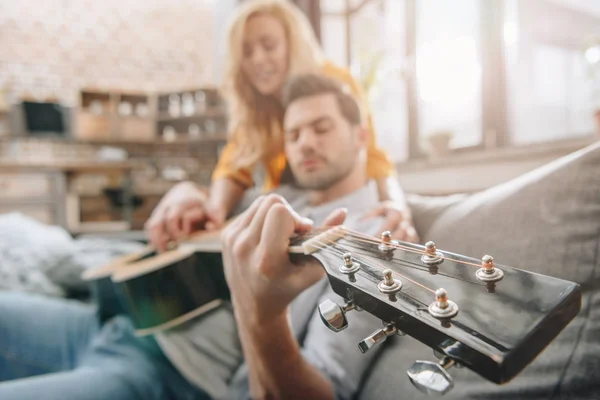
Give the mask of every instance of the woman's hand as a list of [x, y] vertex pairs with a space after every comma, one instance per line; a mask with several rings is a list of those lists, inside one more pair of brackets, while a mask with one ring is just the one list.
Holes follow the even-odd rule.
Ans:
[[365, 219], [369, 219], [377, 217], [383, 217], [385, 220], [380, 230], [381, 232], [388, 231], [392, 232], [392, 238], [403, 241], [415, 243], [419, 243], [419, 238], [415, 228], [414, 227], [410, 211], [406, 205], [402, 204], [401, 206], [392, 201], [385, 201], [380, 203], [377, 207], [371, 210], [362, 217]]
[[217, 207], [210, 207], [208, 199], [208, 195], [198, 186], [191, 182], [182, 182], [173, 187], [161, 200], [144, 226], [151, 244], [161, 251], [165, 250], [169, 242], [184, 239], [196, 230], [221, 227], [225, 220], [225, 212]]

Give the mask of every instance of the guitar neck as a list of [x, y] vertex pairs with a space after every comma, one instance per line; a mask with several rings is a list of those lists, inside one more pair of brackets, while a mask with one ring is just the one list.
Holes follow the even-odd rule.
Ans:
[[[342, 226], [317, 229], [293, 236], [290, 240], [289, 254], [300, 254], [309, 255], [321, 249], [330, 245], [343, 237], [345, 228]], [[222, 252], [222, 245], [220, 237], [220, 231], [201, 231], [192, 235], [187, 239], [178, 243], [185, 248], [191, 248], [201, 252]]]

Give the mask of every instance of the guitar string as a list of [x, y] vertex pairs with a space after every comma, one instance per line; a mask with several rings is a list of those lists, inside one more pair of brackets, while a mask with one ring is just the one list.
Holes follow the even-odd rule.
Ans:
[[[351, 230], [345, 227], [341, 227], [343, 231], [350, 236], [353, 236], [355, 240], [372, 244], [381, 244], [381, 241], [374, 237]], [[425, 252], [405, 246], [390, 244], [395, 248], [401, 249], [410, 252], [420, 254], [425, 254]], [[433, 292], [433, 290], [395, 271], [391, 271], [395, 274]], [[331, 244], [339, 246], [352, 253], [352, 251], [355, 251], [359, 248], [354, 248], [354, 249], [346, 247], [330, 239], [326, 239]], [[475, 282], [454, 277], [446, 274], [440, 274], [440, 275], [466, 282], [478, 284]], [[469, 265], [469, 264], [477, 267], [481, 267], [481, 265], [467, 262], [461, 262], [463, 263]], [[460, 260], [456, 260], [444, 257], [446, 260], [460, 262]], [[326, 230], [320, 229], [311, 230], [321, 232], [332, 228], [324, 229]], [[392, 258], [395, 260], [401, 262], [407, 262], [398, 258]], [[383, 265], [378, 264], [379, 269], [385, 269]], [[336, 249], [341, 256], [345, 253], [337, 249]], [[324, 243], [319, 240], [316, 240], [323, 245]]]
[[[457, 259], [449, 257], [443, 253], [440, 253], [442, 258], [445, 260], [479, 268], [481, 268], [481, 264], [471, 262]], [[412, 248], [407, 246], [400, 245], [395, 243], [389, 243], [390, 247], [403, 250], [410, 252], [421, 254], [426, 254], [426, 251]], [[374, 237], [362, 234], [358, 232], [347, 230], [352, 235], [360, 237], [367, 238], [368, 243], [376, 244], [380, 244], [381, 240]]]
[[[426, 270], [428, 268], [423, 264], [407, 260], [400, 257], [394, 256], [386, 260], [391, 260], [399, 262], [404, 266], [410, 268], [422, 270]], [[364, 255], [371, 255], [368, 253], [364, 253], [365, 251], [368, 252], [369, 250], [365, 248], [362, 248], [350, 242], [350, 243], [346, 244], [354, 247], [356, 251], [362, 250]], [[352, 239], [357, 241], [366, 242], [372, 244], [381, 244], [381, 242], [375, 242], [357, 239]], [[437, 275], [446, 276], [451, 278], [460, 279], [451, 275], [440, 273]], [[348, 235], [351, 236], [353, 235]], [[421, 254], [423, 253], [418, 253]], [[477, 282], [472, 282], [475, 283]]]
[[[394, 274], [423, 288], [430, 291], [430, 292], [435, 293], [435, 290], [431, 289], [424, 285], [395, 271], [391, 270], [393, 274]], [[347, 251], [351, 250], [346, 247], [334, 241], [329, 239], [324, 239], [332, 243], [333, 246], [338, 246]], [[387, 268], [376, 262], [372, 261], [372, 262], [380, 271], [381, 272]], [[330, 246], [318, 239], [315, 240], [325, 246]]]
[[331, 229], [333, 227], [323, 227], [319, 228], [316, 228], [306, 232], [294, 236], [289, 240], [304, 240], [309, 239], [319, 234]]
[[[356, 237], [360, 241], [373, 244], [381, 244], [381, 240], [373, 236], [371, 236], [354, 231], [347, 228], [343, 228], [348, 234]], [[414, 249], [410, 247], [393, 243], [390, 243], [389, 246], [397, 249], [406, 250], [404, 251], [420, 254], [426, 254], [425, 250]], [[476, 267], [481, 268], [481, 264], [478, 264], [470, 262], [447, 257], [446, 255], [442, 253], [442, 259], [458, 263]]]
[[[334, 250], [337, 250], [339, 254], [343, 256], [344, 253], [349, 251], [352, 252], [352, 250], [342, 245], [331, 239], [323, 238], [322, 239], [327, 240], [330, 244], [325, 243], [321, 240], [316, 238], [316, 236], [312, 239], [320, 244], [324, 247], [330, 248]], [[392, 270], [392, 273], [425, 289], [434, 293], [436, 291], [404, 275]], [[387, 268], [379, 263], [373, 262], [380, 271], [381, 272]], [[340, 247], [346, 251], [342, 251], [332, 246], [336, 246]], [[344, 231], [348, 231], [348, 229], [343, 228]]]
[[[421, 264], [411, 262], [394, 257], [390, 259], [397, 262], [402, 266], [407, 268], [411, 268], [416, 270], [424, 272], [428, 271], [427, 267]], [[464, 279], [449, 274], [438, 272], [435, 275], [443, 276], [448, 278], [457, 280], [463, 282], [477, 284], [480, 282], [475, 282], [470, 280]], [[364, 250], [358, 247], [355, 247], [354, 253], [355, 252], [364, 256], [373, 256]], [[354, 246], [349, 244], [348, 244], [350, 246]]]

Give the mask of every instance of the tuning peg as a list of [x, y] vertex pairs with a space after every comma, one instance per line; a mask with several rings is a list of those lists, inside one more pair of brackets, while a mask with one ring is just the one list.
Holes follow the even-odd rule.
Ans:
[[348, 327], [348, 323], [345, 313], [355, 309], [354, 303], [350, 301], [341, 306], [329, 299], [327, 299], [319, 305], [319, 313], [324, 324], [330, 329], [335, 332], [338, 332]]
[[503, 271], [499, 268], [495, 267], [495, 265], [493, 257], [489, 255], [482, 256], [482, 267], [476, 271], [476, 275], [477, 279], [487, 283], [493, 283], [502, 280], [504, 275]]
[[419, 390], [429, 395], [443, 395], [453, 388], [453, 379], [447, 371], [451, 367], [456, 363], [448, 357], [443, 357], [438, 363], [420, 360], [416, 361], [407, 371], [409, 378], [414, 386]]
[[387, 324], [384, 328], [376, 330], [375, 332], [360, 342], [359, 342], [358, 346], [361, 352], [365, 353], [371, 349], [375, 345], [385, 340], [387, 337], [397, 333], [398, 331], [395, 326], [391, 324]]
[[429, 313], [434, 317], [439, 319], [443, 319], [447, 320], [457, 315], [459, 309], [456, 303], [448, 299], [447, 292], [444, 288], [439, 288], [435, 293], [435, 301], [430, 304], [429, 309]]
[[379, 246], [378, 247], [380, 251], [387, 252], [392, 251], [395, 249], [394, 248], [390, 231], [383, 231], [381, 235], [381, 242]]
[[438, 251], [433, 241], [428, 241], [425, 245], [425, 252], [421, 258], [423, 263], [429, 266], [436, 266], [440, 264], [444, 261], [444, 257], [442, 253]]
[[343, 258], [344, 262], [339, 269], [341, 273], [348, 275], [348, 277], [353, 283], [355, 280], [355, 273], [359, 271], [361, 267], [360, 263], [356, 262], [353, 258], [351, 252], [347, 252], [343, 254]]
[[382, 293], [389, 294], [394, 294], [401, 290], [402, 286], [402, 282], [399, 280], [393, 278], [393, 272], [389, 269], [385, 269], [383, 272], [383, 280], [378, 283], [378, 288]]

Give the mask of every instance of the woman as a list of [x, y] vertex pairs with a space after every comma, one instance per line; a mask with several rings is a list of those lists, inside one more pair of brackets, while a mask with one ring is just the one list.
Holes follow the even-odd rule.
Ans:
[[[225, 75], [224, 93], [230, 107], [231, 138], [224, 149], [214, 172], [209, 195], [190, 182], [179, 184], [164, 197], [155, 209], [146, 226], [151, 243], [164, 249], [169, 241], [180, 239], [190, 234], [196, 226], [209, 228], [220, 227], [238, 203], [246, 190], [254, 185], [253, 173], [262, 170], [264, 177], [263, 190], [267, 191], [278, 186], [282, 181], [286, 165], [282, 137], [283, 109], [279, 100], [281, 89], [287, 77], [292, 74], [318, 71], [344, 82], [362, 102], [364, 111], [368, 109], [358, 85], [349, 72], [326, 61], [308, 21], [297, 7], [285, 0], [248, 0], [240, 6], [229, 30], [228, 39], [228, 54]], [[382, 215], [387, 218], [382, 230], [391, 230], [395, 238], [411, 241], [418, 240], [402, 192], [394, 176], [394, 168], [385, 153], [377, 147], [372, 134], [368, 155], [367, 169], [369, 177], [376, 180], [381, 204], [378, 208], [370, 211], [365, 217]], [[372, 118], [367, 114], [368, 129], [373, 132]]]

